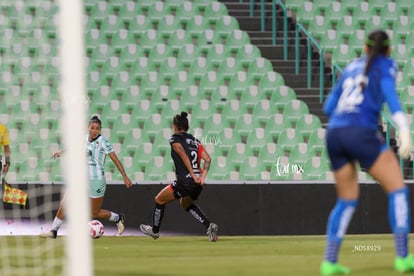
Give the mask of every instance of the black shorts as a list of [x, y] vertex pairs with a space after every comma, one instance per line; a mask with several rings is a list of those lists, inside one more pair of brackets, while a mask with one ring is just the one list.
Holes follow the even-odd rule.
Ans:
[[201, 192], [203, 187], [200, 185], [194, 182], [192, 178], [186, 178], [188, 179], [183, 179], [177, 180], [171, 183], [169, 186], [172, 190], [176, 199], [184, 197], [189, 196], [194, 200], [197, 200]]

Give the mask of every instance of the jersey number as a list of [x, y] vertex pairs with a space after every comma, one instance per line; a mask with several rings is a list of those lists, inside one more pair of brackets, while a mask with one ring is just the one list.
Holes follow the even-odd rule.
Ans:
[[364, 94], [362, 92], [361, 82], [365, 81], [366, 86], [367, 84], [367, 79], [362, 75], [358, 75], [354, 78], [350, 77], [345, 79], [342, 85], [342, 93], [339, 99], [337, 106], [337, 110], [339, 113], [346, 112], [351, 112], [356, 111], [356, 107], [361, 104], [364, 98]]
[[192, 165], [193, 170], [194, 169], [197, 169], [198, 167], [198, 155], [196, 151], [191, 151], [191, 153], [190, 153], [193, 158], [191, 161]]

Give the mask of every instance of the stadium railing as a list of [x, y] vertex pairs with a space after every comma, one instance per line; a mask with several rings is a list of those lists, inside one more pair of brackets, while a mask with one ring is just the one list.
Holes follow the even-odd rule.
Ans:
[[299, 36], [299, 32], [305, 35], [308, 42], [307, 45], [307, 87], [310, 88], [312, 87], [312, 46], [314, 46], [319, 52], [320, 77], [319, 81], [320, 95], [320, 102], [323, 103], [324, 89], [324, 51], [323, 49], [302, 24], [298, 23], [296, 24], [295, 41], [295, 74], [299, 74], [300, 59]]

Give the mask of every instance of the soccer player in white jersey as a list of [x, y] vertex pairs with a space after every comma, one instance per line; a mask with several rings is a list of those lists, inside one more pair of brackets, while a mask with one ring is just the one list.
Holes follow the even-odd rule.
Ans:
[[[105, 209], [101, 209], [104, 199], [106, 188], [106, 181], [104, 173], [105, 160], [107, 155], [110, 157], [123, 177], [124, 184], [128, 188], [132, 187], [132, 182], [127, 175], [111, 144], [101, 133], [102, 122], [97, 116], [93, 116], [89, 122], [88, 129], [89, 133], [86, 138], [88, 161], [88, 167], [90, 188], [89, 195], [91, 199], [92, 217], [96, 219], [105, 219], [116, 223], [119, 235], [125, 231], [125, 216]], [[40, 237], [51, 238], [56, 238], [59, 229], [63, 222], [64, 214], [63, 203], [64, 199], [62, 199], [60, 206], [53, 221], [52, 228], [49, 232], [42, 233]], [[52, 156], [54, 158], [61, 156], [62, 151], [54, 152]]]

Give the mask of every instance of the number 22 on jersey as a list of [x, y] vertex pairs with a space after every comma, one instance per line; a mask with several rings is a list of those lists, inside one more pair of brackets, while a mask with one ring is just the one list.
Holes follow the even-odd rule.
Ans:
[[361, 104], [364, 98], [362, 91], [361, 83], [364, 82], [366, 87], [368, 83], [368, 78], [360, 74], [354, 77], [349, 77], [345, 79], [342, 85], [342, 93], [338, 101], [336, 112], [339, 113], [349, 113], [358, 111], [358, 105]]

